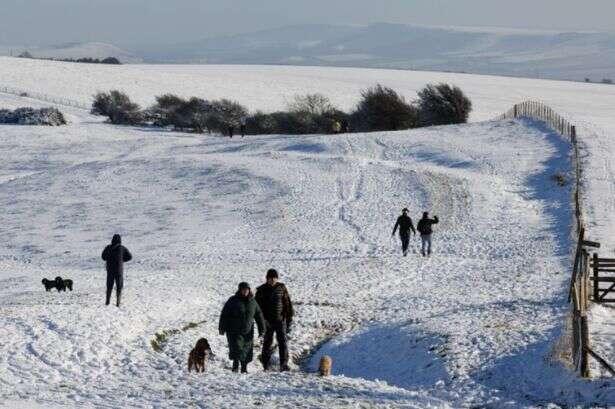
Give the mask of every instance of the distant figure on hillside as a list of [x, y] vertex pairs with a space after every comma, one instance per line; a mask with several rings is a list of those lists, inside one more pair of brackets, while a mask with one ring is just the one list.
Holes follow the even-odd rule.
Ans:
[[246, 125], [247, 121], [246, 117], [241, 117], [240, 122], [240, 130], [242, 138], [244, 138], [246, 133]]
[[268, 269], [266, 276], [266, 283], [258, 287], [255, 298], [259, 305], [266, 321], [266, 330], [263, 343], [261, 358], [264, 370], [267, 371], [269, 368], [272, 351], [273, 338], [275, 334], [279, 349], [280, 365], [280, 371], [282, 372], [291, 370], [288, 365], [289, 357], [287, 342], [287, 335], [290, 331], [294, 313], [292, 303], [287, 289], [285, 285], [278, 281], [279, 277], [278, 272], [274, 269]]
[[432, 229], [432, 225], [440, 222], [437, 216], [432, 219], [429, 218], [429, 213], [424, 211], [422, 219], [418, 222], [417, 229], [421, 236], [422, 245], [421, 248], [421, 255], [426, 256], [431, 255], [432, 249], [432, 240], [431, 236], [433, 232]]
[[119, 307], [121, 299], [121, 294], [123, 287], [123, 263], [131, 260], [132, 256], [128, 249], [121, 244], [121, 237], [119, 234], [115, 234], [112, 239], [111, 244], [106, 246], [102, 253], [102, 258], [106, 263], [107, 278], [106, 283], [107, 287], [106, 294], [106, 305], [109, 305], [112, 291], [115, 283], [116, 291], [116, 306]]
[[394, 236], [399, 227], [399, 234], [402, 245], [402, 250], [403, 256], [407, 256], [411, 230], [416, 236], [416, 231], [414, 227], [413, 223], [411, 219], [408, 215], [409, 210], [405, 207], [402, 211], [402, 215], [399, 216], [393, 229], [392, 236]]
[[221, 336], [226, 334], [229, 350], [229, 357], [233, 362], [232, 372], [238, 372], [241, 363], [241, 373], [247, 373], [247, 364], [252, 361], [253, 355], [254, 321], [258, 328], [259, 336], [262, 336], [265, 329], [265, 322], [260, 308], [253, 296], [249, 284], [245, 282], [239, 284], [238, 289], [235, 295], [228, 299], [223, 308], [219, 322], [219, 332]]
[[334, 134], [339, 134], [341, 131], [342, 127], [339, 121], [337, 120], [333, 120], [332, 126], [332, 130]]
[[231, 125], [228, 126], [228, 131], [230, 138], [233, 138], [234, 131], [234, 127]]
[[344, 133], [348, 133], [349, 131], [349, 123], [347, 119], [343, 119], [341, 122], [341, 132]]

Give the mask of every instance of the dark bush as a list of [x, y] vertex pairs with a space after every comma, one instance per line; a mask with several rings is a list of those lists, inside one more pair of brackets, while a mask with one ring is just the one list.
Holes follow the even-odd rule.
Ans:
[[364, 131], [380, 131], [399, 130], [413, 128], [418, 126], [418, 109], [413, 105], [406, 102], [405, 99], [390, 88], [378, 84], [374, 87], [361, 91], [362, 98], [358, 105], [356, 110], [351, 116], [351, 121], [355, 130]]
[[241, 124], [242, 118], [247, 118], [248, 114], [247, 108], [237, 102], [226, 99], [222, 99], [209, 102], [209, 110], [205, 118], [205, 122], [206, 128], [210, 131], [219, 132], [224, 134], [228, 131], [229, 127], [239, 128]]
[[91, 113], [97, 115], [107, 116], [112, 124], [119, 124], [134, 125], [143, 122], [143, 114], [141, 113], [139, 105], [131, 101], [127, 95], [117, 90], [113, 90], [107, 93], [100, 92], [94, 96]]
[[276, 118], [271, 114], [267, 114], [257, 111], [254, 115], [247, 117], [246, 122], [246, 129], [248, 134], [258, 135], [265, 134], [273, 134], [278, 133], [278, 124]]
[[313, 94], [299, 95], [294, 96], [294, 101], [288, 104], [288, 110], [291, 112], [297, 112], [308, 113], [312, 115], [319, 116], [325, 115], [336, 111], [336, 108], [333, 106], [328, 97], [318, 93]]
[[119, 65], [122, 63], [115, 57], [107, 57], [100, 61], [100, 63], [105, 64]]
[[443, 83], [435, 85], [430, 84], [418, 93], [419, 99], [420, 116], [421, 124], [425, 126], [466, 123], [472, 108], [472, 104], [470, 100], [459, 87]]
[[178, 128], [188, 128], [200, 133], [207, 127], [207, 119], [211, 112], [211, 105], [208, 101], [195, 97], [193, 97], [178, 106], [175, 112], [175, 118], [176, 122], [174, 125]]
[[181, 120], [178, 115], [178, 112], [183, 105], [186, 104], [186, 100], [173, 94], [166, 94], [156, 97], [156, 104], [147, 111], [155, 117], [155, 121], [154, 125], [161, 126], [167, 126], [172, 125], [181, 128], [180, 124]]
[[246, 125], [248, 134], [289, 134], [293, 135], [302, 134], [314, 134], [319, 133], [323, 134], [334, 133], [333, 127], [334, 121], [348, 123], [348, 114], [337, 110], [333, 110], [327, 113], [319, 115], [310, 113], [305, 111], [295, 111], [287, 112], [281, 111], [267, 114], [259, 112], [247, 118]]
[[62, 113], [57, 108], [46, 108], [36, 109], [27, 107], [23, 107], [12, 111], [4, 109], [0, 111], [0, 124], [36, 125], [40, 125], [57, 126], [66, 124], [66, 121]]

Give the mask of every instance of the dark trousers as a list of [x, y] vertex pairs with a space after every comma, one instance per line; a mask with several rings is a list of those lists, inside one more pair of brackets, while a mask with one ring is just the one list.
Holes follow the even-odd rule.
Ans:
[[274, 332], [279, 347], [280, 365], [282, 367], [288, 365], [289, 356], [288, 352], [286, 331], [287, 327], [286, 321], [279, 321], [267, 322], [267, 328], [264, 337], [262, 353], [262, 361], [265, 368], [269, 366], [270, 359], [273, 352], [271, 347], [273, 342]]
[[116, 293], [116, 302], [119, 307], [120, 302], [121, 294], [123, 287], [123, 274], [111, 273], [107, 272], [107, 279], [106, 304], [108, 305], [110, 302], [111, 294], [115, 283]]
[[402, 249], [403, 253], [407, 253], [409, 245], [410, 239], [410, 234], [402, 233], [400, 233], [400, 237], [402, 244]]

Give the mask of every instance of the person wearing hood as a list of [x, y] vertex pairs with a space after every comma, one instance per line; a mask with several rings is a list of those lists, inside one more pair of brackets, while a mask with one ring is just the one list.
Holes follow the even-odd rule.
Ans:
[[119, 307], [121, 299], [121, 294], [123, 287], [123, 263], [131, 260], [132, 256], [128, 249], [121, 244], [121, 237], [119, 234], [115, 234], [112, 239], [111, 244], [106, 246], [102, 253], [102, 258], [106, 263], [107, 278], [106, 282], [107, 286], [106, 297], [106, 305], [110, 305], [111, 294], [115, 283], [116, 293], [116, 306]]
[[253, 359], [254, 322], [256, 322], [258, 329], [259, 337], [262, 336], [265, 330], [265, 323], [263, 315], [259, 306], [252, 294], [249, 284], [245, 282], [239, 284], [236, 294], [228, 299], [223, 308], [220, 316], [219, 325], [219, 335], [226, 335], [229, 349], [229, 357], [233, 362], [232, 372], [238, 372], [240, 364], [242, 373], [247, 373], [247, 366]]

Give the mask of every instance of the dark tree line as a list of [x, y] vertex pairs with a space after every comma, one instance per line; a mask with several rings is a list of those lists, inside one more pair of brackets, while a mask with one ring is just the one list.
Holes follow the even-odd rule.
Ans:
[[115, 57], [108, 57], [103, 59], [93, 58], [88, 57], [72, 59], [73, 58], [54, 58], [38, 57], [34, 57], [29, 51], [25, 51], [18, 56], [20, 58], [27, 58], [44, 60], [59, 61], [65, 62], [84, 63], [103, 64], [120, 65], [121, 63], [119, 59]]
[[288, 105], [287, 110], [268, 113], [258, 111], [250, 116], [246, 107], [229, 99], [207, 100], [195, 97], [187, 99], [171, 94], [157, 96], [155, 105], [143, 110], [125, 94], [117, 90], [99, 93], [94, 98], [92, 113], [107, 116], [112, 124], [144, 124], [163, 127], [171, 127], [177, 130], [200, 132], [206, 131], [225, 134], [231, 128], [237, 129], [243, 124], [248, 134], [305, 134], [320, 133], [390, 131], [408, 129], [426, 126], [466, 123], [473, 105], [459, 87], [443, 83], [428, 85], [418, 93], [417, 101], [408, 102], [393, 89], [378, 84], [361, 92], [361, 98], [355, 109], [348, 113], [338, 109], [323, 94], [309, 94], [297, 97]]

